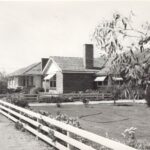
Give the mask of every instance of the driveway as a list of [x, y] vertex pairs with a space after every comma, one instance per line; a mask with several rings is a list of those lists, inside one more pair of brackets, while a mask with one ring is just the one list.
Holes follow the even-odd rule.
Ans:
[[7, 118], [0, 114], [0, 146], [0, 150], [52, 150], [52, 148], [48, 145], [45, 143], [41, 141], [36, 139], [33, 135], [26, 131], [27, 132], [22, 132], [15, 129], [14, 123]]

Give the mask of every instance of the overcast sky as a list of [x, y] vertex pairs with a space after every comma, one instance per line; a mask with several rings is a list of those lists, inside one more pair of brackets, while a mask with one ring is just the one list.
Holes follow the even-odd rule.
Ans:
[[128, 1], [124, 2], [114, 1], [108, 1], [104, 2], [100, 1], [81, 1], [73, 2], [65, 1], [57, 2], [47, 1], [43, 2], [41, 1], [35, 2], [37, 1], [15, 2], [11, 1], [5, 2], [0, 1], [0, 66], [0, 70], [4, 70], [9, 73], [17, 69], [31, 64], [35, 62], [39, 62], [42, 57], [57, 56], [78, 56], [82, 57], [83, 51], [83, 43], [91, 43], [90, 38], [95, 26], [100, 22], [105, 19], [110, 18], [113, 12], [117, 11], [125, 15], [128, 14], [132, 10], [136, 15], [137, 20], [141, 23], [145, 21], [150, 21], [150, 2], [146, 1], [140, 2]]

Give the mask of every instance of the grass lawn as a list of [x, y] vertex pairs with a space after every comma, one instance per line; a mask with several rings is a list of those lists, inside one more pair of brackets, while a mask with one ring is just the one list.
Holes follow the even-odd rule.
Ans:
[[126, 128], [135, 127], [137, 128], [136, 134], [137, 140], [142, 141], [150, 141], [150, 108], [149, 108], [144, 104], [137, 104], [126, 106], [115, 106], [112, 104], [99, 104], [95, 105], [91, 105], [87, 108], [84, 107], [84, 105], [63, 105], [60, 109], [55, 106], [37, 106], [31, 107], [36, 111], [40, 110], [44, 110], [49, 112], [53, 115], [55, 115], [59, 111], [62, 113], [69, 115], [71, 117], [78, 117], [82, 128], [88, 131], [89, 131], [93, 132], [102, 136], [106, 136], [107, 132], [110, 138], [115, 139], [116, 139], [122, 142], [123, 138], [121, 134]]

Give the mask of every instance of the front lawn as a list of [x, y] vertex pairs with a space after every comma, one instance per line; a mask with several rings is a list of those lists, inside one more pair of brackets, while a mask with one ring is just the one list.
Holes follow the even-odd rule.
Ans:
[[84, 105], [63, 105], [62, 107], [58, 108], [55, 106], [36, 106], [32, 107], [33, 109], [37, 111], [42, 110], [50, 112], [52, 115], [56, 115], [58, 111], [71, 117], [78, 117], [82, 128], [88, 131], [89, 131], [93, 132], [102, 136], [104, 136], [108, 135], [110, 138], [120, 140], [118, 141], [123, 141], [123, 137], [121, 134], [126, 128], [135, 127], [137, 128], [136, 134], [137, 140], [144, 141], [150, 141], [150, 108], [149, 108], [144, 104], [125, 105], [123, 106], [115, 106], [112, 104], [98, 104], [96, 105], [89, 105], [89, 107], [84, 107]]

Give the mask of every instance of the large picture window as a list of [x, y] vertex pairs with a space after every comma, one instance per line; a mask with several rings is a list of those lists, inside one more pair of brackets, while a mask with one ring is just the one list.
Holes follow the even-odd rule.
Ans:
[[56, 75], [54, 75], [50, 80], [50, 87], [52, 88], [56, 88]]

